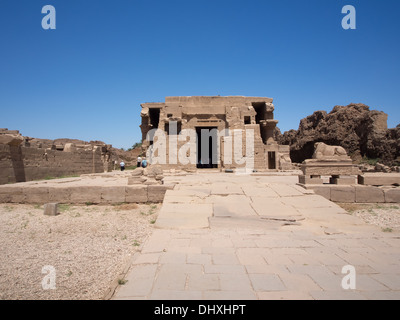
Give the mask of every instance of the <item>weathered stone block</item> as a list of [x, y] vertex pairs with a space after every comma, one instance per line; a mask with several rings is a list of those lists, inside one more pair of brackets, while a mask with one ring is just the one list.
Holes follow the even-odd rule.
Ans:
[[163, 185], [149, 185], [148, 188], [148, 201], [151, 202], [162, 202], [164, 198], [167, 188]]
[[364, 173], [363, 175], [359, 175], [358, 178], [358, 183], [364, 185], [378, 186], [382, 185], [386, 186], [395, 185], [400, 185], [400, 173]]
[[108, 187], [101, 187], [101, 202], [110, 203], [121, 203], [125, 202], [125, 186], [110, 186]]
[[356, 166], [352, 164], [351, 160], [333, 161], [323, 161], [325, 160], [318, 161], [313, 159], [309, 159], [304, 161], [301, 166], [301, 170], [303, 171], [303, 174], [308, 176], [315, 175], [323, 175], [321, 176], [330, 175], [356, 175], [360, 173], [360, 170]]
[[307, 186], [307, 190], [313, 190], [315, 194], [322, 196], [328, 200], [331, 200], [331, 186], [327, 185], [326, 186], [322, 185], [310, 185], [312, 186]]
[[71, 203], [84, 203], [88, 202], [95, 203], [100, 203], [101, 201], [101, 187], [99, 186], [79, 186], [75, 187], [71, 187]]
[[395, 188], [391, 189], [388, 189], [384, 190], [385, 200], [385, 202], [392, 203], [400, 203], [400, 188]]
[[6, 186], [0, 186], [0, 202], [5, 203], [23, 203], [25, 198], [25, 196], [23, 192], [21, 187], [14, 185], [10, 185]]
[[24, 198], [24, 202], [27, 203], [44, 203], [49, 202], [49, 192], [48, 187], [36, 186], [27, 186], [22, 189], [22, 190], [25, 196]]
[[74, 152], [76, 151], [76, 147], [75, 144], [71, 143], [66, 143], [64, 146], [64, 147], [63, 151], [66, 152]]
[[10, 203], [11, 201], [11, 196], [8, 194], [2, 192], [2, 190], [0, 190], [0, 203]]
[[159, 183], [153, 178], [147, 178], [146, 181], [143, 182], [144, 185], [158, 185]]
[[385, 202], [385, 198], [383, 190], [377, 187], [369, 186], [357, 186], [355, 187], [356, 193], [356, 202], [361, 203], [380, 203]]
[[139, 176], [143, 175], [143, 170], [145, 170], [141, 167], [139, 167], [135, 169], [131, 172], [132, 177], [133, 176]]
[[331, 199], [329, 200], [336, 202], [341, 202], [348, 203], [355, 202], [356, 198], [355, 191], [355, 187], [353, 186], [338, 186], [332, 185], [330, 186], [331, 192]]
[[24, 140], [24, 139], [21, 134], [17, 133], [12, 133], [12, 131], [8, 131], [7, 134], [1, 134], [0, 137], [0, 144], [6, 144], [12, 146], [19, 146]]
[[143, 184], [146, 180], [146, 178], [142, 176], [134, 176], [132, 177], [128, 177], [128, 183], [126, 184], [130, 185]]
[[339, 176], [341, 177], [332, 177], [330, 178], [330, 182], [331, 184], [342, 185], [353, 185], [357, 184], [357, 182], [356, 177], [347, 176], [349, 177], [343, 176]]
[[323, 184], [323, 180], [322, 180], [319, 175], [318, 179], [317, 177], [312, 177], [303, 175], [299, 175], [299, 183], [304, 184]]
[[144, 203], [148, 202], [147, 189], [148, 187], [144, 185], [136, 185], [132, 186], [126, 186], [125, 191], [125, 202], [132, 203]]
[[49, 187], [49, 201], [63, 203], [70, 203], [71, 201], [71, 189], [67, 187]]
[[58, 203], [46, 203], [48, 204], [44, 204], [44, 213], [45, 215], [54, 216], [58, 215], [59, 213], [57, 212], [58, 208]]

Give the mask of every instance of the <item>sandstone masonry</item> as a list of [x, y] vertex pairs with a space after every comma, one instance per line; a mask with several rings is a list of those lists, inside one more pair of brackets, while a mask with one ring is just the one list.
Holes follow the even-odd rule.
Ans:
[[[205, 164], [200, 161], [200, 155], [203, 150], [200, 131], [206, 129], [221, 132], [226, 129], [234, 131], [234, 134], [242, 137], [242, 150], [233, 150], [240, 156], [245, 155], [246, 145], [246, 130], [254, 130], [254, 142], [253, 151], [254, 169], [261, 171], [266, 170], [288, 170], [292, 168], [289, 152], [289, 146], [278, 145], [274, 138], [274, 131], [278, 121], [273, 118], [274, 107], [272, 98], [258, 97], [228, 96], [227, 97], [215, 96], [180, 96], [176, 97], [166, 97], [165, 102], [159, 103], [143, 103], [141, 113], [142, 121], [141, 126], [143, 145], [144, 150], [151, 148], [152, 142], [147, 134], [153, 129], [159, 129], [165, 131], [167, 138], [166, 144], [167, 154], [166, 161], [162, 169], [177, 168], [192, 170], [205, 168], [234, 169], [243, 167], [244, 164], [224, 162], [224, 146], [228, 138], [224, 136], [211, 136], [211, 140], [209, 156], [210, 160]], [[172, 136], [168, 136], [171, 125], [176, 125], [178, 134], [185, 129], [190, 129], [196, 132], [197, 136], [196, 141], [196, 163], [183, 164], [170, 161], [169, 152], [169, 142]], [[176, 140], [178, 149], [188, 141]]]
[[24, 137], [16, 130], [0, 129], [0, 184], [30, 181], [50, 177], [59, 177], [65, 175], [77, 175], [87, 173], [98, 173], [110, 171], [112, 165], [110, 149], [110, 145], [90, 143], [84, 144], [64, 143], [66, 144], [52, 144], [50, 140], [36, 141], [28, 137]]

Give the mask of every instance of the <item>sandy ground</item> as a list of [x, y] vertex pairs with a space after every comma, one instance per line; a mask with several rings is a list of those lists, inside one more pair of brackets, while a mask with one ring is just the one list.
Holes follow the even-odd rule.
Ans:
[[[154, 223], [161, 205], [157, 204], [144, 205], [126, 204], [111, 206], [81, 206], [59, 205], [59, 216], [44, 216], [42, 207], [33, 205], [0, 204], [0, 299], [102, 299], [112, 283], [116, 281], [118, 276], [130, 260], [133, 255], [152, 232]], [[41, 269], [46, 266], [52, 266], [55, 272], [55, 289], [47, 289], [51, 285], [50, 278], [54, 273], [50, 273], [50, 269]]]
[[381, 227], [383, 232], [389, 232], [400, 231], [400, 204], [392, 203], [381, 203], [377, 204], [369, 203], [364, 204], [360, 203], [337, 203], [339, 205], [351, 214], [361, 218], [366, 222]]

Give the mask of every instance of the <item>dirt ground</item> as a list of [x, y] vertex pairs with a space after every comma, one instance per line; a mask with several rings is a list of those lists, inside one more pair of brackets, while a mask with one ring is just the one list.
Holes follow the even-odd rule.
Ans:
[[350, 203], [337, 203], [339, 205], [351, 214], [361, 218], [366, 222], [381, 227], [383, 232], [400, 232], [400, 204], [392, 203]]
[[[56, 216], [44, 216], [42, 207], [37, 205], [7, 204], [0, 204], [0, 299], [102, 299], [107, 291], [130, 260], [132, 256], [151, 233], [161, 204], [142, 205], [126, 204], [103, 206], [91, 205], [83, 206], [59, 205], [60, 214]], [[55, 275], [55, 289], [48, 289], [51, 285], [50, 278]]]

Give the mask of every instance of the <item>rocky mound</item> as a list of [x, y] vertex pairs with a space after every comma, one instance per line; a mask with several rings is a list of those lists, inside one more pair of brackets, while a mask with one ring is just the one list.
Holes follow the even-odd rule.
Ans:
[[400, 123], [396, 128], [390, 129], [387, 128], [387, 114], [381, 111], [371, 110], [367, 105], [361, 104], [350, 104], [347, 106], [335, 106], [331, 112], [317, 111], [311, 115], [301, 120], [298, 130], [291, 130], [282, 134], [276, 130], [275, 136], [279, 144], [290, 145], [290, 153], [292, 161], [299, 163], [312, 156], [315, 142], [323, 142], [330, 145], [338, 145], [344, 147], [353, 160], [358, 161], [365, 157], [371, 159], [378, 159], [382, 162], [389, 165], [397, 164], [400, 160]]

